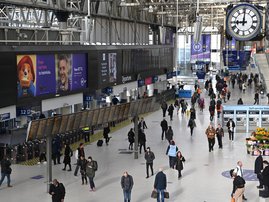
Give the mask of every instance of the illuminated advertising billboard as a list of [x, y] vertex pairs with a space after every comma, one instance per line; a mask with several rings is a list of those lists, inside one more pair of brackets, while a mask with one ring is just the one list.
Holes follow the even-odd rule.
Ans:
[[86, 54], [58, 54], [54, 55], [53, 54], [49, 55], [17, 55], [17, 90], [18, 98], [36, 96], [66, 92], [83, 89], [87, 87], [87, 63]]

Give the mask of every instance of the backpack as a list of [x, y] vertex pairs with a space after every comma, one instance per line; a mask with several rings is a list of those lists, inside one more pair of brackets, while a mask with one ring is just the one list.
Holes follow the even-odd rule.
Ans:
[[97, 171], [98, 170], [98, 166], [97, 161], [93, 161], [94, 167], [94, 171]]

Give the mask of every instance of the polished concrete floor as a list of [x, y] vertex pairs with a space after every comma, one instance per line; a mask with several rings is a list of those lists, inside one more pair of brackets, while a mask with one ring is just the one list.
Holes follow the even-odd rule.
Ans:
[[[145, 131], [147, 139], [147, 146], [150, 146], [155, 154], [154, 169], [156, 173], [159, 167], [163, 167], [168, 180], [168, 185], [167, 189], [170, 193], [170, 199], [167, 201], [176, 202], [229, 202], [232, 189], [232, 180], [222, 176], [222, 172], [235, 168], [237, 160], [242, 160], [244, 169], [253, 170], [255, 157], [247, 154], [245, 143], [245, 134], [235, 134], [235, 141], [231, 143], [228, 139], [228, 134], [225, 133], [223, 149], [218, 149], [218, 145], [216, 144], [213, 152], [208, 153], [208, 144], [206, 136], [204, 132], [209, 123], [208, 100], [207, 100], [206, 111], [200, 112], [197, 108], [197, 117], [196, 122], [197, 126], [194, 131], [194, 135], [191, 137], [187, 125], [188, 117], [174, 114], [174, 121], [168, 123], [174, 128], [174, 137], [176, 144], [185, 157], [186, 161], [182, 178], [178, 180], [176, 171], [168, 168], [168, 158], [165, 154], [168, 145], [167, 141], [161, 141], [161, 135], [160, 122], [162, 119], [160, 110], [145, 117], [148, 127]], [[134, 185], [132, 193], [132, 202], [141, 202], [154, 201], [149, 197], [153, 188], [154, 177], [145, 180], [146, 174], [145, 161], [142, 153], [136, 161], [133, 154], [120, 153], [128, 148], [127, 133], [132, 125], [130, 125], [112, 134], [112, 138], [109, 146], [97, 147], [95, 143], [86, 147], [85, 150], [87, 156], [91, 156], [98, 161], [99, 167], [95, 179], [97, 192], [89, 192], [89, 185], [81, 185], [81, 181], [80, 177], [74, 177], [73, 172], [62, 171], [62, 165], [53, 166], [53, 178], [56, 178], [66, 186], [66, 202], [119, 202], [123, 201], [123, 196], [120, 184], [120, 179], [124, 171], [128, 171], [134, 178]], [[39, 201], [44, 202], [51, 201], [50, 196], [46, 192], [46, 166], [42, 165], [30, 166], [12, 165], [13, 172], [11, 176], [13, 188], [6, 188], [5, 182], [0, 189], [0, 202], [35, 202]], [[247, 181], [245, 195], [250, 202], [267, 201], [258, 197], [257, 181]], [[243, 100], [251, 104], [253, 97], [253, 90], [249, 89], [246, 94], [242, 94]], [[228, 104], [235, 103], [241, 94], [237, 87], [232, 93], [232, 100]], [[40, 179], [31, 179], [36, 176], [40, 176]], [[266, 103], [265, 97], [261, 103]], [[75, 160], [73, 157], [72, 161], [74, 164]], [[266, 156], [265, 159], [269, 160]]]

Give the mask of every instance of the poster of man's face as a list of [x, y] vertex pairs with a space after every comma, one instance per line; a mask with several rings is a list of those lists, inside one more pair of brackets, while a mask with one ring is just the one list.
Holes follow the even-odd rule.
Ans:
[[57, 60], [56, 65], [57, 90], [57, 92], [68, 91], [70, 91], [71, 85], [70, 77], [71, 73], [71, 55], [69, 54], [61, 54], [56, 56]]
[[115, 53], [110, 53], [108, 54], [109, 62], [109, 82], [116, 82], [117, 76], [117, 67], [116, 58], [117, 54]]

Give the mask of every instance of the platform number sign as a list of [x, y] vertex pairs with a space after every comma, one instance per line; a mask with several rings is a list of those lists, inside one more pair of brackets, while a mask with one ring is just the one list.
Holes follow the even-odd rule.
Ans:
[[230, 10], [229, 11], [226, 18], [226, 27], [228, 34], [234, 38], [239, 41], [245, 41], [250, 40], [254, 38], [261, 32], [262, 22], [262, 18], [260, 12], [257, 7], [253, 5], [244, 3], [246, 4], [241, 4], [237, 5]]

